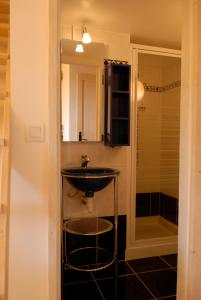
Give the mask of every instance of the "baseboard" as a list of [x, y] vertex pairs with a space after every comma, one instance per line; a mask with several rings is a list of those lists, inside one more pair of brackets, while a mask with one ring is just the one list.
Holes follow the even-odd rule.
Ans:
[[133, 246], [128, 247], [126, 250], [126, 260], [128, 260], [142, 258], [154, 256], [158, 256], [172, 254], [177, 253], [178, 244], [176, 235], [175, 237], [157, 239], [153, 240], [155, 239], [139, 242], [141, 241], [136, 242]]

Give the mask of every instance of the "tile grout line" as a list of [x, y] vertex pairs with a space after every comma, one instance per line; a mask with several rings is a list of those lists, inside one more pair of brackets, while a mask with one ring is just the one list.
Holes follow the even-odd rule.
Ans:
[[[97, 282], [101, 280], [113, 279], [115, 277], [111, 275], [111, 276], [108, 277], [96, 278], [95, 279]], [[132, 273], [128, 273], [130, 274], [126, 274], [118, 275], [118, 278], [127, 277], [135, 275]]]
[[142, 274], [155, 272], [159, 272], [169, 270], [173, 269], [172, 268], [171, 269], [168, 265], [167, 268], [159, 269], [155, 269], [147, 271], [137, 272], [135, 273], [140, 274]]
[[96, 279], [93, 274], [92, 272], [91, 275], [93, 279], [93, 281], [94, 281], [96, 286], [98, 290], [101, 295], [102, 299], [105, 300], [105, 298], [99, 286], [97, 281], [96, 280]]
[[174, 267], [170, 264], [163, 258], [160, 256], [159, 257], [160, 259], [173, 269], [174, 269], [175, 272], [175, 267]]
[[82, 284], [88, 283], [93, 281], [93, 279], [89, 280], [76, 281], [75, 283], [75, 281], [73, 282], [63, 283], [63, 286], [67, 286], [71, 285]]
[[176, 297], [176, 295], [171, 295], [169, 296], [157, 298], [157, 300], [163, 300], [164, 298], [164, 300], [172, 297]]
[[[160, 271], [167, 270], [175, 268], [173, 267], [170, 265], [169, 266], [166, 262], [167, 265], [168, 266], [160, 269], [154, 269], [145, 271], [141, 271], [139, 272], [133, 271], [136, 272], [138, 274], [147, 273]], [[124, 261], [128, 264], [130, 263], [128, 261]], [[133, 268], [132, 266], [131, 268]]]
[[144, 282], [138, 275], [134, 270], [129, 264], [129, 263], [126, 262], [128, 266], [133, 273], [138, 279], [141, 283], [146, 289], [153, 297], [154, 299], [158, 299], [156, 297], [146, 284]]

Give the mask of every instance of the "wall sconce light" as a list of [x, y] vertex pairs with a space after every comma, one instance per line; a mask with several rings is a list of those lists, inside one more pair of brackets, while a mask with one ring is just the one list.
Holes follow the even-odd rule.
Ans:
[[79, 53], [83, 53], [84, 51], [84, 50], [83, 46], [81, 42], [79, 42], [76, 47], [75, 52]]
[[[76, 47], [75, 52], [79, 53], [83, 53], [84, 52], [84, 48], [82, 43], [87, 44], [91, 43], [92, 40], [90, 35], [87, 31], [86, 27], [85, 26], [83, 30], [82, 41], [78, 43]], [[73, 37], [73, 34], [72, 35]]]
[[82, 39], [82, 41], [84, 44], [88, 44], [92, 42], [91, 36], [90, 35], [87, 31], [86, 27], [84, 27]]
[[143, 97], [145, 92], [143, 83], [142, 82], [138, 80], [137, 83], [137, 101], [140, 101]]

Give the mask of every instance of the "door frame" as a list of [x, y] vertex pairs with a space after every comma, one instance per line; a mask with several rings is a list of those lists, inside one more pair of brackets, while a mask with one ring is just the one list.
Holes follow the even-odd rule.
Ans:
[[9, 220], [10, 198], [9, 192], [10, 184], [10, 126], [10, 101], [7, 97], [3, 100], [0, 99], [0, 103], [4, 112], [3, 121], [3, 135], [0, 139], [0, 146], [2, 154], [2, 160], [0, 163], [0, 177], [1, 182], [0, 193], [0, 218], [3, 226], [3, 230], [0, 234], [4, 233], [3, 234], [3, 245], [0, 246], [4, 249], [0, 249], [1, 255], [1, 259], [3, 263], [3, 274], [1, 274], [2, 278], [1, 277], [2, 282], [3, 294], [0, 294], [0, 299], [6, 300], [8, 296], [8, 258], [9, 260], [8, 253], [9, 243], [8, 239], [9, 233]]
[[48, 181], [48, 196], [49, 200], [48, 207], [48, 262], [48, 300], [61, 300], [61, 225], [61, 179], [60, 172], [61, 168], [60, 163], [60, 157], [61, 153], [60, 149], [61, 137], [61, 130], [60, 126], [61, 122], [60, 105], [60, 76], [61, 72], [60, 67], [60, 1], [56, 0], [49, 0], [49, 62], [48, 60], [49, 68], [49, 75], [48, 88], [49, 92], [48, 115], [48, 168], [49, 172]]
[[[190, 262], [190, 248], [189, 241], [194, 232], [190, 222], [193, 218], [189, 211], [191, 200], [192, 159], [193, 155], [191, 147], [191, 135], [193, 131], [192, 110], [193, 97], [192, 86], [192, 69], [194, 65], [191, 46], [194, 28], [193, 21], [193, 17], [195, 13], [192, 0], [185, 0], [183, 7], [183, 21], [182, 44], [182, 78], [183, 84], [181, 90], [182, 107], [181, 110], [181, 126], [182, 130], [186, 130], [186, 134], [182, 134], [180, 149], [183, 156], [180, 160], [180, 201], [179, 232], [178, 236], [179, 242], [178, 283], [178, 292], [177, 290], [178, 300], [188, 300], [188, 291], [193, 288], [193, 281], [189, 282], [189, 278], [188, 274]], [[49, 300], [60, 300], [60, 289], [61, 285], [60, 270], [60, 252], [61, 240], [60, 233], [61, 225], [59, 220], [60, 216], [60, 163], [60, 129], [58, 115], [60, 105], [59, 102], [59, 48], [60, 42], [59, 23], [60, 19], [59, 10], [59, 0], [49, 0], [49, 18], [50, 20], [49, 29], [51, 33], [49, 37], [50, 41], [49, 52], [49, 89], [50, 93], [49, 102], [49, 111], [50, 133], [49, 151], [50, 157], [53, 162], [49, 167], [50, 173], [49, 181], [51, 188], [51, 194], [49, 198], [49, 276], [48, 280], [49, 286]], [[157, 47], [151, 47], [154, 52]], [[130, 234], [130, 227], [127, 232]]]
[[[158, 55], [166, 57], [174, 57], [181, 58], [181, 51], [177, 50], [157, 47], [148, 46], [137, 44], [131, 44], [132, 71], [131, 86], [132, 97], [131, 106], [131, 175], [130, 198], [130, 204], [128, 216], [128, 229], [127, 248], [133, 248], [136, 242], [135, 235], [135, 216], [133, 212], [137, 211], [136, 210], [136, 151], [137, 119], [137, 93], [136, 88], [138, 69], [138, 54], [143, 53], [149, 54]], [[132, 249], [127, 251], [132, 252]]]

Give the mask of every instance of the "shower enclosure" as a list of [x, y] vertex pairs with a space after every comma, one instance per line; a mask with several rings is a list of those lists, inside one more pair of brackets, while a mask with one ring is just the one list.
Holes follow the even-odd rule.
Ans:
[[181, 72], [181, 60], [179, 51], [135, 45], [133, 51], [133, 95], [135, 100], [133, 106], [133, 115], [132, 148], [132, 179], [131, 202], [131, 217], [130, 242], [127, 251], [127, 257], [129, 258], [168, 254], [177, 252], [177, 236], [178, 214], [179, 188], [179, 150], [180, 128], [180, 100]]

